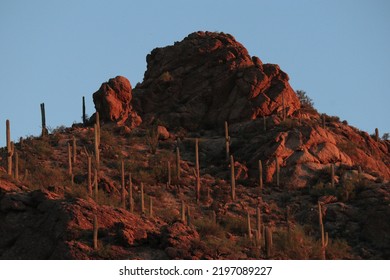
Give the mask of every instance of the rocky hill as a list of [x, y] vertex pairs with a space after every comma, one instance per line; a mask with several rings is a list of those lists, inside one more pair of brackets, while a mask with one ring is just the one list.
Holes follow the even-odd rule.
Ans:
[[147, 57], [147, 68], [143, 81], [133, 89], [127, 78], [119, 76], [103, 83], [93, 96], [97, 113], [83, 124], [76, 124], [70, 128], [60, 127], [40, 137], [29, 137], [1, 150], [0, 185], [0, 259], [294, 259], [388, 259], [390, 255], [390, 165], [389, 142], [352, 127], [335, 117], [318, 113], [311, 105], [301, 101], [288, 82], [288, 76], [275, 64], [263, 64], [259, 58], [250, 56], [245, 48], [230, 35], [222, 33], [196, 32], [171, 46], [155, 49]]

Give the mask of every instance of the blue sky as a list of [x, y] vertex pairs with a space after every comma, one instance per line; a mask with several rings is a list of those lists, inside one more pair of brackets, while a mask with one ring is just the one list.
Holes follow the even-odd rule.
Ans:
[[260, 1], [222, 1], [186, 0], [177, 1], [84, 1], [80, 0], [56, 1], [0, 0], [0, 132], [0, 146], [5, 145], [5, 120], [10, 118], [12, 138], [16, 140], [21, 136], [40, 134], [40, 103], [45, 102], [47, 125], [52, 128], [62, 125], [70, 126], [73, 122], [81, 120], [81, 98], [86, 96], [88, 115], [94, 111], [92, 95], [103, 82], [118, 75], [126, 76], [134, 86], [142, 80], [146, 65], [145, 57], [153, 48], [166, 46], [181, 40], [188, 34], [198, 30], [221, 31], [231, 34], [248, 49], [250, 55], [257, 55], [263, 62], [279, 64], [290, 77], [290, 83], [295, 90], [302, 89], [314, 100], [315, 106], [320, 112], [340, 116], [354, 126], [371, 133], [378, 127], [381, 135], [390, 131], [389, 111], [390, 99], [388, 82], [390, 74], [390, 1], [381, 0], [353, 1], [334, 0], [322, 1]]

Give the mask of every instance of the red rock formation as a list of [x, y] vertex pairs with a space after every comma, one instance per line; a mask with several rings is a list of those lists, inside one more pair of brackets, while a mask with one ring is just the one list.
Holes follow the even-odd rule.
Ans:
[[182, 41], [163, 48], [156, 48], [147, 57], [147, 68], [143, 82], [134, 89], [134, 106], [139, 113], [147, 119], [159, 118], [170, 127], [182, 127], [192, 130], [202, 127], [223, 127], [224, 121], [234, 122], [252, 119], [277, 113], [282, 111], [282, 105], [284, 100], [287, 116], [291, 114], [300, 107], [300, 102], [288, 82], [288, 75], [280, 70], [279, 66], [271, 64], [263, 64], [258, 57], [250, 57], [246, 49], [230, 35], [222, 33], [202, 32], [197, 32], [191, 34]]
[[95, 104], [96, 111], [99, 112], [102, 121], [110, 122], [114, 122], [120, 125], [126, 125], [132, 128], [139, 125], [141, 122], [141, 118], [133, 111], [130, 103], [132, 99], [132, 88], [130, 83], [128, 79], [122, 76], [117, 76], [102, 84], [98, 91], [93, 94], [93, 100]]

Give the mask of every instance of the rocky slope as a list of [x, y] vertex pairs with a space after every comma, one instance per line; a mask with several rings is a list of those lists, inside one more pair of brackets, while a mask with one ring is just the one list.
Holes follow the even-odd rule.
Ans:
[[[220, 33], [196, 32], [171, 46], [155, 49], [147, 58], [148, 65], [143, 82], [133, 90], [127, 78], [118, 76], [103, 84], [92, 96], [101, 121], [100, 153], [101, 161], [97, 179], [98, 197], [91, 196], [88, 187], [88, 155], [94, 157], [94, 116], [90, 118], [89, 126], [75, 125], [71, 128], [58, 128], [44, 138], [27, 138], [15, 144], [19, 157], [19, 180], [9, 176], [0, 166], [0, 259], [250, 259], [254, 258], [297, 259], [316, 259], [321, 257], [320, 233], [317, 202], [321, 203], [325, 231], [330, 235], [325, 258], [336, 259], [388, 259], [390, 255], [390, 225], [387, 218], [390, 214], [390, 142], [377, 139], [333, 117], [319, 114], [314, 108], [301, 103], [288, 83], [288, 76], [276, 65], [264, 64], [257, 58], [249, 56], [245, 48], [230, 35]], [[258, 243], [248, 237], [255, 234], [257, 207], [261, 213], [263, 229], [266, 225], [273, 233], [274, 245], [270, 255], [265, 249], [264, 237]], [[226, 160], [224, 121], [228, 121], [230, 155], [234, 156], [236, 199], [231, 198], [230, 162]], [[121, 204], [121, 159], [127, 176], [132, 173], [134, 211], [129, 211], [129, 180], [126, 178], [125, 207]], [[200, 182], [200, 201], [196, 199], [195, 138], [199, 139]], [[72, 177], [68, 173], [68, 143], [73, 143], [73, 136], [76, 140], [76, 160], [73, 164]], [[153, 216], [148, 207], [141, 213], [141, 182], [145, 190], [145, 205], [153, 199]], [[93, 218], [95, 214], [99, 225], [97, 249], [93, 249]], [[263, 189], [259, 190], [258, 160], [263, 164]], [[182, 222], [181, 211], [182, 201], [189, 210], [189, 221]], [[180, 151], [181, 176], [177, 179], [176, 148]], [[1, 166], [7, 166], [7, 152], [2, 148], [0, 155]], [[279, 186], [276, 181], [276, 159], [280, 165]], [[334, 187], [331, 186], [331, 164], [335, 168]], [[253, 229], [248, 232], [248, 213]]]

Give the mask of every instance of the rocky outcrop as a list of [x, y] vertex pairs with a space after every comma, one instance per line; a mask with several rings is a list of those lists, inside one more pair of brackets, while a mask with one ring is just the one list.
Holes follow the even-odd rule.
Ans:
[[[150, 222], [126, 211], [108, 206], [100, 206], [90, 199], [66, 199], [54, 193], [47, 191], [36, 191], [24, 193], [10, 193], [0, 185], [0, 259], [98, 259], [102, 258], [117, 259], [128, 258], [131, 254], [130, 247], [135, 244], [139, 244], [146, 240], [150, 234], [155, 235], [156, 227]], [[93, 213], [97, 215], [99, 226], [99, 244], [100, 250], [96, 251], [92, 248]]]
[[149, 120], [158, 119], [167, 124], [169, 128], [182, 127], [191, 130], [195, 130], [199, 128], [223, 127], [224, 121], [235, 122], [253, 119], [263, 116], [279, 113], [283, 110], [284, 103], [286, 115], [290, 115], [300, 107], [300, 102], [288, 82], [289, 78], [276, 64], [263, 64], [258, 57], [250, 57], [246, 49], [230, 35], [222, 33], [202, 32], [197, 32], [191, 34], [182, 41], [166, 47], [154, 49], [147, 57], [147, 68], [143, 82], [134, 89], [134, 106], [144, 119]]
[[104, 122], [114, 122], [120, 125], [125, 125], [131, 128], [138, 126], [142, 120], [132, 108], [131, 104], [132, 96], [132, 88], [128, 79], [122, 76], [117, 76], [117, 77], [109, 79], [109, 81], [102, 84], [98, 91], [93, 94], [93, 99], [97, 113], [99, 111], [100, 119]]

